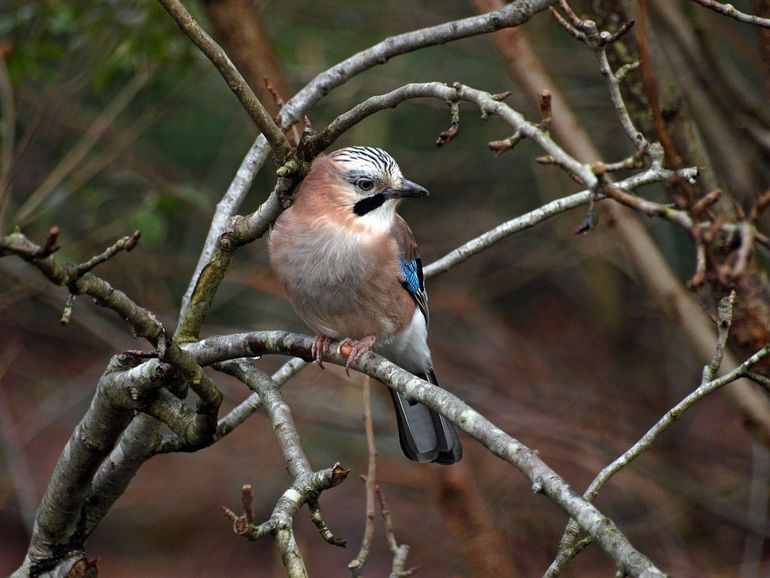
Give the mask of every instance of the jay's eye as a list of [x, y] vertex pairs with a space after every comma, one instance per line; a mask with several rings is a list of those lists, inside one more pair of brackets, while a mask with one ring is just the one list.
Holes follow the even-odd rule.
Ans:
[[369, 178], [364, 177], [357, 179], [355, 183], [358, 189], [362, 191], [367, 192], [372, 190], [374, 186], [374, 181]]

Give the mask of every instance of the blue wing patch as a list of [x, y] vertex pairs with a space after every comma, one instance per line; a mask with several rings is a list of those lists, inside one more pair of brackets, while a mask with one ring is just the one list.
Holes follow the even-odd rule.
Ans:
[[398, 260], [403, 276], [403, 286], [414, 296], [422, 290], [420, 277], [418, 269], [418, 264], [416, 260], [408, 261], [398, 256]]

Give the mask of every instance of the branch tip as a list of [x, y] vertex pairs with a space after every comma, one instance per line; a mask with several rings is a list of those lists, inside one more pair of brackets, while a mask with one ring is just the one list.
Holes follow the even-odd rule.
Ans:
[[60, 249], [58, 242], [58, 238], [60, 234], [61, 230], [59, 226], [52, 226], [48, 236], [44, 245], [37, 250], [33, 256], [33, 258], [41, 259], [46, 258]]
[[441, 147], [451, 142], [459, 135], [460, 128], [458, 123], [452, 122], [449, 128], [441, 132], [435, 142], [437, 147]]
[[72, 314], [73, 306], [76, 299], [76, 293], [69, 293], [68, 297], [60, 319], [61, 325], [66, 326], [70, 323]]
[[513, 92], [509, 90], [498, 93], [492, 94], [490, 95], [492, 99], [496, 101], [501, 102], [507, 99], [512, 93]]
[[552, 97], [550, 91], [545, 89], [538, 94], [538, 101], [541, 114], [542, 124], [545, 129], [549, 128], [552, 118]]
[[244, 484], [242, 488], [242, 503], [244, 511], [245, 520], [249, 523], [253, 523], [253, 517], [254, 507], [253, 509], [254, 497], [252, 487], [250, 484]]
[[575, 231], [575, 234], [584, 234], [594, 230], [598, 224], [598, 214], [593, 210], [589, 210], [581, 223]]
[[331, 483], [332, 487], [337, 485], [346, 479], [349, 474], [352, 471], [343, 467], [338, 463], [333, 466], [332, 471], [332, 476]]

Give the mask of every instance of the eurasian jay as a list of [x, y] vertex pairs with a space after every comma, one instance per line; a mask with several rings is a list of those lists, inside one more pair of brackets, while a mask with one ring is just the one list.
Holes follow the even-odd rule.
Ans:
[[[356, 360], [367, 351], [373, 350], [415, 375], [437, 384], [427, 343], [428, 305], [420, 258], [413, 232], [395, 209], [402, 198], [428, 196], [427, 189], [404, 178], [394, 158], [379, 148], [357, 146], [342, 149], [316, 159], [296, 193], [293, 205], [283, 212], [277, 220], [269, 238], [270, 260], [297, 314], [316, 333], [312, 354], [321, 367], [332, 340], [342, 340], [353, 348], [347, 364]], [[415, 461], [451, 464], [460, 460], [463, 451], [458, 435], [452, 423], [422, 404], [410, 401], [390, 388], [396, 412], [401, 446], [407, 458]]]

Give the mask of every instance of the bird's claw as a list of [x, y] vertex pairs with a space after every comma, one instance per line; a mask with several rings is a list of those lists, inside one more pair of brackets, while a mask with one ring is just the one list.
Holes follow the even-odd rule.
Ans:
[[329, 350], [330, 344], [334, 341], [331, 337], [324, 335], [316, 335], [311, 346], [311, 355], [320, 368], [324, 369], [323, 361]]
[[364, 353], [371, 351], [376, 341], [376, 337], [374, 335], [370, 335], [359, 340], [346, 339], [341, 343], [340, 350], [344, 346], [350, 346], [351, 350], [348, 356], [345, 368], [347, 376], [350, 376], [349, 370], [351, 364], [357, 362]]

